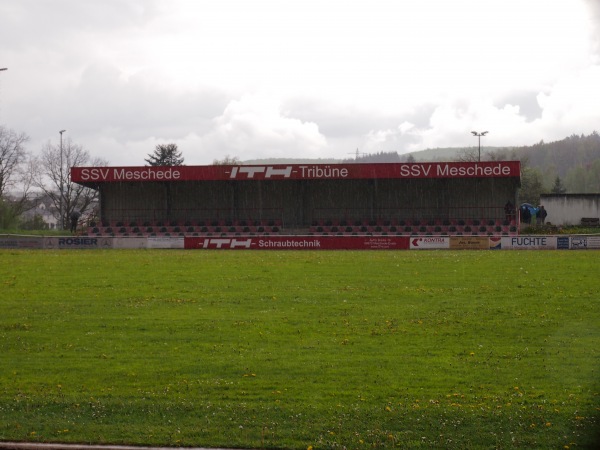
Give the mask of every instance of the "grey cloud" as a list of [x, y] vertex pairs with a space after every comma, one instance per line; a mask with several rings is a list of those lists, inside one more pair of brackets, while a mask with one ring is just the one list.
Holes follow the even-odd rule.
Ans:
[[[387, 78], [365, 77], [363, 84], [353, 82], [336, 86], [334, 74], [313, 80], [315, 84], [322, 83], [323, 97], [302, 97], [294, 87], [282, 84], [278, 95], [289, 96], [263, 117], [260, 104], [255, 109], [227, 111], [229, 106], [255, 90], [260, 92], [261, 82], [268, 77], [257, 70], [267, 61], [261, 59], [270, 47], [254, 46], [256, 58], [241, 58], [237, 53], [239, 40], [232, 40], [224, 45], [214, 38], [209, 44], [210, 56], [193, 36], [182, 50], [178, 25], [185, 23], [179, 14], [197, 3], [161, 0], [53, 0], [0, 0], [0, 43], [0, 67], [9, 67], [9, 71], [0, 75], [0, 119], [16, 130], [28, 133], [32, 138], [30, 149], [37, 152], [39, 141], [58, 138], [58, 130], [66, 128], [75, 142], [83, 140], [98, 147], [107, 142], [114, 143], [116, 156], [137, 152], [135, 160], [141, 161], [156, 139], [187, 143], [210, 162], [213, 150], [244, 158], [244, 152], [277, 156], [284, 152], [301, 153], [310, 149], [317, 155], [343, 157], [359, 148], [363, 152], [394, 151], [402, 152], [433, 145], [445, 146], [469, 142], [470, 123], [486, 110], [496, 118], [494, 138], [519, 141], [532, 135], [556, 133], [555, 117], [561, 117], [561, 111], [573, 104], [580, 82], [561, 81], [558, 91], [550, 84], [546, 85], [544, 115], [538, 103], [538, 93], [531, 90], [536, 78], [518, 84], [514, 93], [508, 83], [501, 94], [494, 94], [493, 107], [453, 94], [451, 76], [440, 70], [438, 78], [393, 78], [389, 85], [376, 85]], [[560, 120], [568, 134], [595, 120], [595, 109], [579, 98], [579, 115], [568, 113], [570, 121]], [[600, 55], [600, 1], [584, 0], [589, 9], [596, 42], [594, 59]], [[378, 53], [372, 43], [385, 41], [367, 37], [364, 56], [384, 62], [368, 68], [372, 72], [387, 68], [384, 52]], [[435, 99], [436, 86], [421, 90], [427, 101], [407, 88], [412, 86], [419, 92], [418, 81], [449, 86], [447, 94]], [[418, 49], [417, 42], [407, 42], [398, 59], [406, 64], [406, 73], [419, 73], [420, 66], [407, 64], [409, 53]], [[449, 72], [458, 74], [462, 87], [471, 85], [467, 70], [458, 62], [448, 67]], [[162, 58], [177, 46], [186, 63], [163, 64]], [[200, 88], [182, 74], [187, 70], [195, 70], [198, 84], [219, 84], [223, 87]], [[324, 62], [315, 59], [315, 67], [322, 71], [321, 63], [335, 65], [345, 59], [325, 53]], [[221, 81], [219, 71], [228, 68], [240, 76]], [[239, 28], [216, 28], [225, 33], [240, 33]], [[205, 67], [214, 68], [211, 79], [202, 72]], [[160, 57], [154, 46], [163, 44], [165, 52]], [[490, 80], [490, 92], [503, 88]], [[143, 67], [152, 67], [163, 74], [150, 73]], [[587, 97], [598, 89], [590, 83]], [[436, 111], [440, 104], [448, 106], [447, 111]], [[237, 64], [219, 66], [227, 60]], [[437, 102], [417, 105], [421, 101]], [[192, 59], [199, 64], [187, 64]]]
[[411, 123], [415, 130], [426, 128], [435, 109], [433, 104], [424, 104], [414, 107], [410, 111], [396, 114], [375, 113], [371, 111], [354, 108], [337, 107], [311, 99], [302, 99], [294, 98], [284, 103], [284, 109], [289, 116], [316, 123], [332, 147], [341, 148], [344, 144], [348, 152], [356, 151], [356, 147], [365, 152], [393, 152], [404, 153], [409, 151], [421, 142], [421, 136], [414, 132], [406, 132], [400, 129], [401, 124]]
[[528, 122], [541, 118], [542, 114], [542, 109], [539, 104], [537, 98], [540, 92], [528, 91], [516, 91], [507, 94], [496, 101], [495, 104], [498, 108], [502, 108], [508, 104], [516, 106], [519, 106], [519, 113], [526, 118]]
[[326, 104], [317, 100], [293, 98], [288, 100], [283, 103], [282, 108], [287, 116], [298, 118], [303, 121], [309, 121], [317, 123], [321, 132], [329, 137], [334, 138], [351, 135], [359, 136], [366, 133], [375, 126], [386, 120], [382, 117], [375, 117], [364, 112], [354, 108], [350, 109], [339, 105]]
[[600, 56], [600, 2], [597, 0], [585, 0], [585, 4], [586, 4], [590, 11], [590, 19], [592, 27], [593, 38], [593, 48], [596, 54]]
[[[75, 0], [55, 0], [51, 1], [27, 0], [20, 0], [16, 2], [4, 2], [0, 7], [0, 12], [3, 22], [0, 32], [0, 39], [4, 42], [11, 42], [11, 49], [20, 51], [32, 45], [43, 44], [47, 49], [73, 36], [78, 36], [82, 33], [87, 34], [113, 32], [118, 29], [129, 29], [133, 27], [141, 27], [156, 17], [159, 13], [156, 0], [135, 1], [105, 0], [100, 2]], [[67, 42], [68, 45], [77, 45], [79, 41]]]
[[303, 99], [293, 98], [283, 102], [283, 109], [291, 116], [304, 121], [309, 121], [317, 123], [321, 132], [330, 138], [335, 138], [352, 135], [357, 136], [362, 136], [373, 130], [394, 128], [404, 122], [408, 121], [419, 126], [426, 126], [434, 109], [434, 105], [424, 104], [415, 107], [408, 111], [395, 114], [385, 113], [375, 113], [366, 109], [360, 109], [356, 107], [349, 108], [342, 105], [334, 105], [330, 103], [326, 103], [313, 99]]
[[300, 119], [294, 115], [282, 113], [279, 100], [259, 95], [245, 95], [240, 98], [230, 102], [221, 115], [213, 120], [213, 129], [202, 138], [207, 148], [213, 149], [216, 153], [228, 154], [245, 159], [264, 157], [282, 157], [288, 155], [317, 156], [327, 145], [327, 140], [314, 121]]
[[226, 92], [217, 89], [175, 92], [150, 84], [147, 78], [140, 74], [127, 78], [116, 68], [100, 64], [87, 67], [78, 82], [73, 87], [43, 90], [37, 89], [19, 99], [19, 108], [10, 117], [11, 127], [31, 135], [29, 150], [36, 153], [47, 140], [57, 140], [59, 129], [65, 129], [74, 142], [83, 143], [92, 155], [106, 157], [112, 163], [121, 160], [141, 164], [145, 155], [152, 150], [156, 142], [175, 142], [182, 143], [191, 136], [200, 136], [209, 132], [213, 125], [213, 120], [223, 112], [231, 98]]
[[133, 140], [144, 139], [150, 136], [163, 136], [167, 138], [180, 138], [192, 132], [201, 133], [207, 130], [212, 119], [223, 111], [228, 99], [225, 93], [215, 90], [176, 94], [150, 86], [139, 75], [124, 80], [116, 69], [102, 66], [92, 66], [85, 71], [77, 88], [67, 94], [64, 102], [66, 106], [63, 121], [77, 125], [85, 134], [110, 129], [113, 137], [119, 140], [131, 139]]

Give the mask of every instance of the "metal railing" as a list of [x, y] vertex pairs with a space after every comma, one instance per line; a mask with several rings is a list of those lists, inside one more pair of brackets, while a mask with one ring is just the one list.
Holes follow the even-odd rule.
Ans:
[[434, 221], [456, 221], [474, 219], [482, 221], [513, 220], [515, 219], [506, 215], [503, 207], [447, 207], [443, 208], [423, 207], [409, 207], [405, 208], [315, 208], [312, 215], [312, 222], [322, 222], [332, 221], [349, 223], [396, 224], [403, 222], [418, 220], [423, 223]]
[[204, 223], [209, 224], [216, 222], [223, 225], [245, 222], [250, 224], [255, 222], [266, 223], [271, 221], [283, 225], [283, 212], [281, 208], [245, 208], [233, 210], [229, 208], [205, 208], [171, 209], [168, 214], [163, 209], [141, 208], [128, 208], [124, 209], [108, 208], [102, 211], [101, 217], [92, 217], [90, 221], [109, 224], [121, 223], [127, 225], [134, 224], [138, 225], [162, 223], [179, 225]]

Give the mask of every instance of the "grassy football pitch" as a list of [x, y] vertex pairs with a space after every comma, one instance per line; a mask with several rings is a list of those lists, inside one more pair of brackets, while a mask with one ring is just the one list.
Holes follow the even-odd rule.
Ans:
[[177, 446], [311, 449], [430, 448], [594, 448], [600, 437], [600, 251], [192, 251], [158, 250], [28, 251], [0, 250], [0, 441], [24, 441]]

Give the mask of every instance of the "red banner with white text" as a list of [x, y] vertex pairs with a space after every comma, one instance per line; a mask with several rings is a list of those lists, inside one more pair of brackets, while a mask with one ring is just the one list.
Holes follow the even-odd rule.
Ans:
[[133, 167], [71, 167], [71, 181], [78, 183], [183, 181], [284, 180], [317, 179], [321, 180], [366, 179], [463, 178], [503, 178], [520, 176], [520, 161], [487, 161], [483, 162], [394, 163], [346, 164], [299, 164], [277, 165], [201, 166], [183, 166], [161, 167], [155, 166]]
[[235, 237], [185, 237], [184, 248], [188, 249], [217, 250], [375, 250], [379, 249], [386, 250], [401, 250], [409, 248], [409, 236], [404, 236], [239, 236]]

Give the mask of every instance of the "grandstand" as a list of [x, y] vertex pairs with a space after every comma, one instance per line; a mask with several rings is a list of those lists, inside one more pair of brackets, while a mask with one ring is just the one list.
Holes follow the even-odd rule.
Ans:
[[99, 214], [88, 222], [86, 234], [92, 236], [200, 236], [307, 235], [359, 236], [364, 235], [515, 235], [518, 229], [515, 216], [506, 214], [503, 206], [509, 201], [516, 205], [516, 196], [520, 183], [520, 163], [516, 161], [483, 162], [340, 164], [287, 164], [265, 165], [147, 167], [72, 167], [71, 181], [99, 190]]

